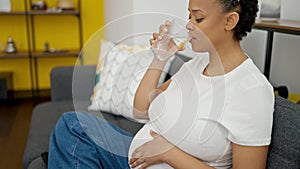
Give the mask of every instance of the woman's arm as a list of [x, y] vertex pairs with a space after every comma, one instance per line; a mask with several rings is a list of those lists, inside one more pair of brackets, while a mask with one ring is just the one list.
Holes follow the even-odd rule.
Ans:
[[171, 81], [172, 80], [167, 81], [158, 88], [157, 85], [161, 75], [163, 69], [166, 63], [167, 62], [162, 62], [154, 58], [148, 69], [145, 74], [140, 83], [134, 98], [134, 107], [133, 114], [135, 118], [144, 119], [148, 119], [148, 109], [151, 102], [156, 96], [167, 88]]
[[[161, 136], [151, 131], [151, 135], [155, 138], [139, 147], [132, 154], [133, 158], [129, 160], [131, 167], [135, 167], [143, 163], [141, 169], [145, 169], [149, 166], [163, 162], [168, 164], [176, 169], [213, 169], [213, 167], [209, 166], [200, 160], [181, 150], [177, 147], [173, 145], [166, 140]], [[233, 169], [265, 169], [267, 158], [268, 146], [245, 146], [239, 145], [232, 143], [232, 163]]]
[[266, 168], [266, 164], [268, 151], [268, 146], [244, 146], [232, 143], [233, 164], [233, 169], [264, 169]]
[[[232, 156], [233, 154], [232, 160], [233, 158], [232, 163], [233, 169], [265, 169], [266, 165], [267, 158], [268, 146], [245, 146], [239, 145], [232, 143], [232, 151], [233, 149]], [[214, 168], [207, 165], [199, 160], [175, 147], [174, 148], [170, 150], [170, 154], [169, 155], [165, 155], [165, 157], [164, 161], [176, 169], [187, 169], [185, 168], [194, 169], [209, 169]]]
[[[164, 67], [167, 62], [168, 59], [163, 61], [160, 61], [157, 56], [154, 56], [154, 58], [148, 69], [145, 74], [138, 88], [134, 98], [134, 106], [133, 115], [135, 118], [144, 119], [149, 119], [148, 114], [148, 109], [151, 102], [157, 95], [166, 89], [169, 85], [171, 81], [170, 79], [158, 88], [157, 85], [161, 74]], [[163, 40], [161, 34], [165, 35], [168, 34], [170, 27], [171, 22], [167, 20], [164, 24], [160, 25], [159, 29], [159, 33], [153, 33], [153, 37], [150, 41], [151, 46], [156, 45], [158, 45], [159, 41]], [[181, 51], [185, 49], [183, 47], [179, 49], [175, 42], [171, 40], [166, 43], [169, 44], [164, 46], [165, 49], [159, 49], [164, 51], [164, 53], [168, 52], [170, 56], [174, 55], [177, 51]]]
[[188, 154], [176, 147], [175, 147], [170, 150], [169, 155], [165, 155], [164, 160], [165, 163], [167, 163], [174, 168], [177, 169], [213, 169], [215, 168], [208, 165], [196, 158]]

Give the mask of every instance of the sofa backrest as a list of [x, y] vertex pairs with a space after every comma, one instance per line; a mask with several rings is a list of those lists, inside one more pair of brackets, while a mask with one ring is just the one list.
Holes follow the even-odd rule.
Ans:
[[79, 100], [89, 100], [93, 90], [95, 78], [96, 65], [92, 65], [90, 66], [66, 66], [56, 67], [52, 69], [50, 77], [51, 79], [51, 100], [53, 101], [72, 100], [74, 99]]
[[[95, 77], [96, 65], [90, 65], [88, 66], [62, 66], [53, 68], [50, 75], [51, 81], [51, 101], [74, 100], [89, 100], [92, 94], [95, 81]], [[183, 63], [189, 60], [190, 58], [183, 55], [177, 54], [177, 55], [172, 62], [167, 75], [166, 79], [173, 75], [179, 70]]]
[[269, 147], [267, 166], [268, 169], [300, 169], [300, 105], [293, 103], [288, 100], [278, 96], [275, 96], [275, 108], [273, 116], [273, 121], [272, 136], [271, 143]]

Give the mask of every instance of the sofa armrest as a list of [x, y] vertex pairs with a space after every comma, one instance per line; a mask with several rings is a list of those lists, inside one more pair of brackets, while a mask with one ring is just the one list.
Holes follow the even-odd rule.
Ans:
[[271, 143], [269, 146], [268, 156], [267, 161], [267, 165], [266, 169], [286, 169], [284, 168], [293, 169], [299, 169], [300, 167], [300, 134], [300, 106], [286, 99], [276, 95], [275, 100], [275, 107], [273, 117], [273, 125], [272, 130]]
[[68, 67], [56, 67], [52, 69], [50, 74], [51, 92], [51, 99], [52, 101], [71, 100], [72, 98], [72, 79], [74, 66], [70, 66]]
[[51, 87], [51, 101], [74, 100], [75, 97], [76, 99], [77, 100], [88, 100], [92, 93], [94, 84], [96, 66], [94, 65], [90, 65], [92, 66], [69, 66], [57, 67], [53, 68], [50, 75]]

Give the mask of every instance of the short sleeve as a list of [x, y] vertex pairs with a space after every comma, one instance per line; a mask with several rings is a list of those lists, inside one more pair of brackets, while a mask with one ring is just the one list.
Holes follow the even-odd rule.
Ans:
[[271, 140], [272, 124], [273, 120], [274, 102], [274, 95], [271, 86], [264, 85], [251, 88], [244, 91], [244, 92], [234, 96], [228, 100], [228, 104], [225, 108], [224, 114], [222, 120], [223, 125], [228, 129], [228, 139], [234, 143], [241, 145], [252, 146], [258, 146], [269, 145]]

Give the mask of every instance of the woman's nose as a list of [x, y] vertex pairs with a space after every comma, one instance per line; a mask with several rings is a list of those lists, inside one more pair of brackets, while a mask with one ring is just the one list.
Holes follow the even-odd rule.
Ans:
[[186, 29], [190, 31], [194, 29], [194, 28], [193, 24], [189, 21], [186, 25]]

